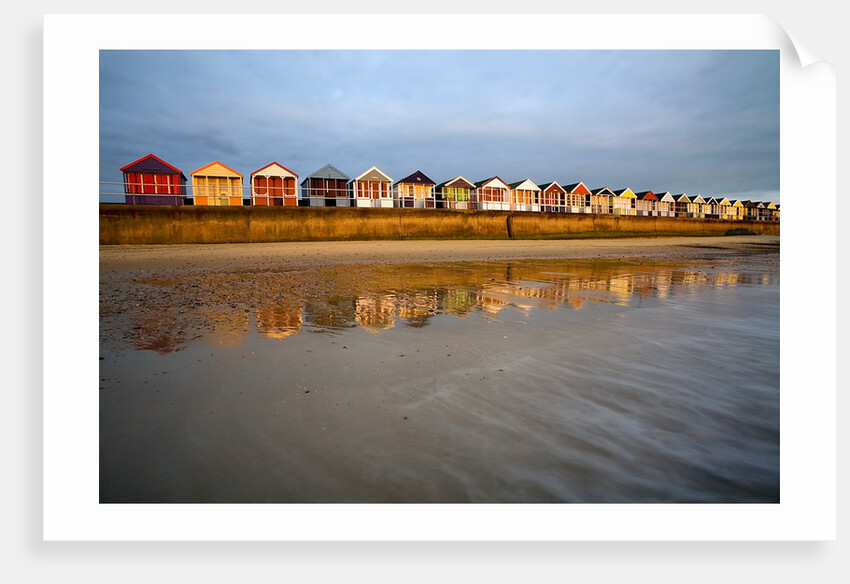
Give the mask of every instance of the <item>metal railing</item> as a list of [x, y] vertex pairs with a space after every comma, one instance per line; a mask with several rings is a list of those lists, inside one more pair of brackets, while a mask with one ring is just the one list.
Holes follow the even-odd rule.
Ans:
[[774, 209], [760, 209], [753, 215], [724, 208], [707, 208], [699, 212], [683, 209], [638, 207], [633, 200], [631, 206], [614, 206], [612, 200], [606, 205], [595, 202], [591, 204], [588, 197], [583, 205], [575, 205], [575, 198], [566, 205], [566, 197], [553, 204], [552, 200], [519, 203], [509, 200], [493, 200], [491, 196], [479, 202], [476, 192], [463, 195], [437, 193], [430, 196], [409, 197], [390, 191], [378, 197], [357, 196], [352, 189], [313, 189], [297, 186], [288, 193], [277, 187], [253, 187], [249, 185], [233, 185], [214, 187], [208, 185], [132, 183], [101, 181], [98, 202], [134, 205], [193, 205], [200, 204], [216, 206], [263, 206], [384, 208], [452, 210], [496, 210], [518, 212], [541, 212], [567, 214], [625, 215], [632, 216], [702, 218], [727, 220], [780, 221]]

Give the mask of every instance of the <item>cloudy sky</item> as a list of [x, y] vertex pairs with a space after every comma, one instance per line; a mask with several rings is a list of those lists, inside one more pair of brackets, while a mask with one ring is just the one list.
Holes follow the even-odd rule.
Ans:
[[509, 183], [529, 178], [538, 183], [556, 180], [563, 184], [583, 181], [587, 186], [694, 193], [779, 202], [779, 51], [348, 51], [100, 51], [100, 180], [121, 181], [120, 167], [152, 152], [187, 174], [217, 159], [246, 176], [275, 160], [303, 177], [330, 163], [352, 177], [375, 165], [397, 181], [419, 169], [438, 183], [460, 174], [473, 181], [497, 175]]

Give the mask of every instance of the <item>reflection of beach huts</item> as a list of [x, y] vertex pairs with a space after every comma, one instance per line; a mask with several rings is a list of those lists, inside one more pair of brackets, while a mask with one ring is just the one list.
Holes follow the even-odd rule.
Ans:
[[435, 208], [435, 199], [434, 192], [435, 182], [418, 170], [416, 172], [398, 181], [393, 185], [394, 197], [400, 207], [407, 208]]
[[644, 191], [635, 193], [635, 214], [639, 216], [658, 216], [658, 211], [657, 206], [658, 198], [652, 191]]
[[380, 332], [394, 327], [396, 314], [396, 300], [395, 296], [388, 294], [381, 294], [367, 297], [358, 297], [355, 303], [355, 322], [362, 328], [371, 333], [376, 334]]
[[190, 174], [192, 182], [194, 205], [231, 206], [239, 206], [243, 205], [242, 192], [242, 181], [243, 175], [219, 162], [215, 161], [196, 170]]
[[501, 180], [497, 175], [490, 178], [475, 182], [479, 210], [510, 210], [510, 188], [508, 184]]
[[251, 173], [250, 177], [252, 206], [298, 206], [296, 182], [298, 175], [276, 162], [273, 162]]
[[460, 175], [452, 179], [436, 185], [435, 190], [436, 208], [457, 209], [476, 209], [475, 190], [475, 185]]
[[328, 164], [305, 178], [301, 183], [302, 198], [308, 201], [310, 206], [341, 207], [349, 207], [349, 202], [348, 182], [352, 179], [331, 164]]
[[614, 195], [612, 198], [612, 213], [620, 215], [635, 215], [635, 203], [636, 197], [634, 192], [630, 188], [626, 188], [613, 191]]
[[269, 338], [278, 339], [284, 339], [297, 334], [301, 332], [303, 321], [302, 309], [300, 302], [292, 301], [291, 302], [258, 308], [256, 312], [256, 322], [258, 332]]
[[539, 211], [539, 201], [540, 187], [534, 183], [529, 179], [515, 182], [509, 184], [511, 200], [511, 209], [519, 211]]
[[589, 196], [589, 205], [591, 213], [611, 213], [612, 199], [616, 196], [614, 192], [606, 186], [598, 189], [591, 189], [591, 193]]
[[124, 178], [125, 204], [167, 205], [182, 205], [185, 194], [186, 177], [181, 171], [153, 154], [149, 154], [120, 168]]
[[590, 206], [590, 199], [591, 191], [585, 186], [583, 182], [579, 182], [563, 186], [566, 192], [565, 201], [565, 211], [569, 213], [582, 213], [589, 212]]
[[562, 212], [565, 207], [566, 190], [556, 181], [551, 181], [540, 185], [540, 210], [547, 212]]
[[355, 207], [395, 207], [392, 186], [394, 180], [374, 166], [348, 182]]

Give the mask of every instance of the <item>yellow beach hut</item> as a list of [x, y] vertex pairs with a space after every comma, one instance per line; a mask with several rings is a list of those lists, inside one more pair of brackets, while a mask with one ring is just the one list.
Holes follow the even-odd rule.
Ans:
[[626, 188], [613, 191], [615, 196], [612, 199], [612, 213], [620, 215], [635, 215], [636, 211], [635, 207], [636, 197], [635, 193], [629, 188]]
[[743, 202], [739, 200], [733, 200], [731, 207], [732, 214], [730, 219], [737, 220], [743, 220], [745, 212], [745, 207]]
[[242, 194], [242, 181], [243, 175], [216, 160], [190, 173], [192, 184], [194, 205], [231, 206], [239, 206], [243, 205]]

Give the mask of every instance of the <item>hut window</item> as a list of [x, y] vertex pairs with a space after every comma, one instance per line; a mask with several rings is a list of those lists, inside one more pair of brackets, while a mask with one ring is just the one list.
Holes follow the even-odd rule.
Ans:
[[256, 194], [267, 194], [268, 179], [262, 176], [255, 177]]

